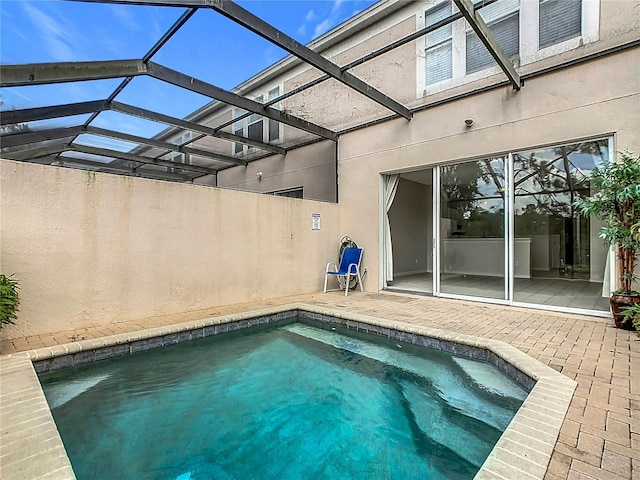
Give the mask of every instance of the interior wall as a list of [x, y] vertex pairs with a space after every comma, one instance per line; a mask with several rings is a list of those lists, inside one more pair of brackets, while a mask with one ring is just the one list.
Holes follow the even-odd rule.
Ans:
[[389, 218], [393, 248], [393, 255], [394, 277], [428, 272], [430, 266], [430, 233], [432, 221], [432, 213], [430, 209], [431, 197], [431, 186], [400, 178], [395, 198], [389, 212]]
[[[0, 205], [1, 209], [0, 272], [14, 274], [20, 283], [21, 304], [16, 325], [1, 329], [4, 338], [33, 335], [195, 310], [321, 290], [326, 262], [335, 260], [338, 241], [341, 237], [339, 207], [334, 204], [151, 180], [2, 160], [0, 164]], [[312, 212], [321, 214], [321, 230], [312, 230]]]

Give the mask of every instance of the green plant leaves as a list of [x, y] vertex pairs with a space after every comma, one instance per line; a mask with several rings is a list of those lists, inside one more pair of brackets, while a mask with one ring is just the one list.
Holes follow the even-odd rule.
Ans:
[[14, 324], [17, 317], [16, 313], [20, 302], [18, 292], [19, 286], [19, 282], [12, 278], [13, 274], [8, 276], [0, 273], [0, 328], [6, 324]]

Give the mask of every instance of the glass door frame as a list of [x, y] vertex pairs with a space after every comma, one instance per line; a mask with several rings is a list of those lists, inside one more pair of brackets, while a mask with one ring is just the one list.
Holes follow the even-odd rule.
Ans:
[[485, 158], [502, 158], [504, 165], [505, 185], [508, 195], [504, 200], [504, 234], [503, 238], [504, 244], [504, 294], [505, 298], [482, 297], [453, 293], [442, 292], [440, 280], [441, 272], [441, 230], [440, 226], [441, 208], [441, 169], [449, 165], [474, 161], [474, 159], [469, 159], [458, 162], [438, 165], [433, 167], [433, 203], [434, 207], [433, 216], [433, 229], [436, 238], [433, 239], [434, 247], [434, 254], [433, 263], [434, 267], [433, 280], [433, 296], [452, 299], [467, 300], [504, 305], [511, 305], [513, 283], [511, 279], [513, 268], [512, 247], [509, 241], [513, 226], [510, 212], [512, 211], [511, 194], [512, 181], [511, 154], [505, 154], [491, 155]]
[[[445, 293], [441, 292], [441, 241], [442, 235], [440, 218], [442, 206], [441, 201], [441, 169], [451, 163], [429, 166], [432, 170], [432, 203], [433, 207], [432, 218], [432, 263], [433, 267], [432, 284], [432, 295], [436, 297], [476, 301], [495, 304], [515, 306], [550, 311], [607, 317], [611, 314], [607, 311], [592, 310], [560, 306], [520, 302], [514, 301], [515, 249], [515, 220], [514, 216], [515, 198], [514, 159], [513, 152], [502, 155], [505, 166], [505, 186], [507, 194], [505, 198], [504, 231], [505, 253], [504, 257], [505, 267], [505, 299], [500, 299], [459, 294]], [[572, 141], [593, 141], [603, 139], [608, 140], [609, 160], [615, 160], [614, 136], [604, 136]], [[610, 285], [615, 285], [616, 278], [615, 269], [615, 251], [611, 247], [608, 251]], [[386, 287], [386, 281], [383, 265], [383, 259], [386, 254], [382, 245], [381, 252], [381, 288]], [[381, 241], [383, 236], [384, 222], [381, 222]], [[461, 163], [474, 160], [467, 159], [455, 163]], [[492, 155], [493, 159], [501, 155]]]
[[[486, 158], [492, 158], [503, 157], [505, 165], [505, 186], [507, 194], [505, 198], [504, 229], [505, 253], [504, 257], [505, 277], [505, 291], [506, 299], [500, 299], [442, 292], [440, 279], [442, 250], [441, 245], [442, 234], [440, 216], [442, 208], [441, 201], [441, 169], [453, 163], [424, 166], [432, 169], [432, 210], [431, 214], [432, 230], [432, 295], [438, 297], [520, 307], [573, 314], [609, 317], [611, 313], [601, 310], [593, 310], [515, 301], [514, 285], [515, 281], [515, 199], [514, 152], [520, 150], [514, 150], [508, 153], [500, 155], [490, 155]], [[381, 199], [380, 208], [380, 223], [381, 227], [379, 232], [380, 248], [379, 267], [381, 273], [379, 277], [379, 289], [383, 291], [387, 286], [385, 260], [387, 254], [384, 244], [385, 227], [384, 216], [386, 212]], [[574, 142], [584, 142], [602, 140], [608, 141], [608, 153], [610, 161], [615, 161], [615, 138], [612, 134], [607, 136], [594, 137], [544, 145], [540, 148], [549, 148]], [[616, 266], [614, 249], [610, 247], [608, 251], [609, 273], [609, 281], [611, 286], [616, 285]], [[384, 175], [390, 175], [385, 173], [380, 175], [380, 198], [384, 200]], [[475, 159], [464, 159], [454, 163], [464, 163]]]

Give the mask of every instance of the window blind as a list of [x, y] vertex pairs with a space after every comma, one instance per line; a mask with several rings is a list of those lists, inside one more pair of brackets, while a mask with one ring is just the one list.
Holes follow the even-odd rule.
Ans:
[[582, 7], [582, 0], [540, 0], [539, 9], [539, 48], [543, 48], [560, 43], [567, 40], [581, 35], [582, 25], [581, 26]]
[[254, 123], [253, 123], [248, 126], [248, 138], [259, 141], [263, 141], [263, 122], [264, 121], [260, 120]]
[[[519, 13], [516, 11], [507, 16], [488, 25], [496, 40], [502, 49], [508, 57], [515, 57], [519, 52]], [[483, 69], [495, 64], [494, 59], [474, 31], [467, 32], [466, 45], [466, 73], [472, 73]]]
[[[237, 154], [243, 152], [244, 146], [244, 145], [245, 144], [236, 142], [235, 144], [234, 142], [234, 153]], [[243, 129], [241, 125], [240, 127], [234, 130], [234, 134], [238, 136], [243, 136]]]
[[[279, 130], [280, 132], [279, 124], [276, 120], [270, 119], [268, 121], [268, 142], [274, 141], [279, 139]], [[269, 101], [279, 96], [279, 87], [276, 87], [268, 91], [268, 99]], [[273, 108], [280, 108], [277, 104]]]
[[[443, 81], [452, 77], [452, 26], [449, 24], [427, 34], [425, 39], [426, 43], [425, 56], [425, 68], [426, 84], [428, 85]], [[425, 25], [430, 26], [446, 18], [452, 14], [452, 6], [451, 1], [447, 0], [425, 12]]]

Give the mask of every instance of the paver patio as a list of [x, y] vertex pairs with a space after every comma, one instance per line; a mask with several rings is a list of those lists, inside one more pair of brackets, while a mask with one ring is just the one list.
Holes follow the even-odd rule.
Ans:
[[268, 306], [300, 302], [374, 316], [492, 339], [504, 341], [575, 380], [578, 384], [560, 433], [545, 479], [640, 480], [640, 344], [640, 338], [635, 333], [616, 329], [607, 319], [477, 303], [389, 293], [375, 294], [352, 292], [346, 299], [339, 291], [326, 294], [304, 295], [216, 308], [181, 314], [161, 316], [134, 321], [3, 341], [0, 350], [4, 354], [161, 326], [220, 315], [250, 311]]

